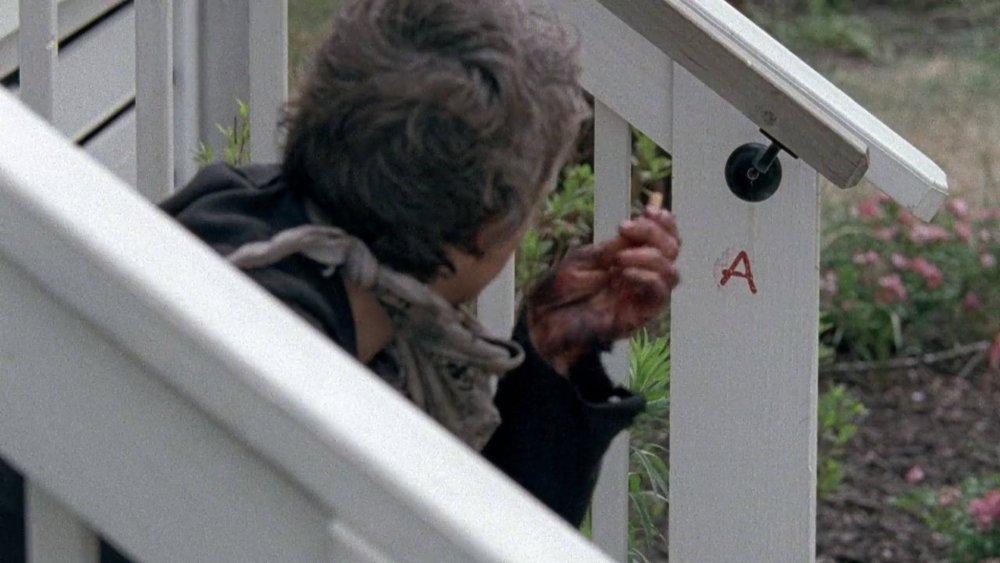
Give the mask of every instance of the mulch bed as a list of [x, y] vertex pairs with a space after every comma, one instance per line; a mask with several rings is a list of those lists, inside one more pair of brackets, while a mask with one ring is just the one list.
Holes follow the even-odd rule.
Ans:
[[[817, 509], [817, 563], [929, 563], [946, 562], [946, 548], [940, 538], [929, 532], [916, 517], [893, 506], [891, 499], [918, 486], [942, 487], [957, 484], [968, 477], [1000, 472], [1000, 373], [981, 370], [967, 378], [920, 368], [891, 374], [868, 374], [845, 381], [822, 378], [823, 385], [838, 382], [846, 384], [852, 394], [864, 403], [868, 411], [856, 436], [848, 443], [843, 464], [846, 474], [844, 484], [830, 497], [819, 501]], [[645, 554], [651, 562], [667, 562], [667, 545], [657, 544]], [[907, 482], [907, 474], [915, 475], [914, 466], [924, 474], [918, 483]]]
[[[817, 522], [817, 549], [819, 563], [886, 562], [931, 562], [946, 561], [944, 545], [915, 518], [892, 505], [891, 499], [917, 486], [943, 487], [957, 484], [967, 477], [1000, 472], [1000, 374], [982, 371], [969, 379], [922, 369], [887, 376], [871, 375], [862, 383], [850, 383], [851, 392], [865, 403], [869, 413], [858, 433], [847, 447], [846, 480], [837, 493], [819, 503]], [[907, 482], [907, 475], [916, 465], [922, 470], [923, 477], [916, 485]]]

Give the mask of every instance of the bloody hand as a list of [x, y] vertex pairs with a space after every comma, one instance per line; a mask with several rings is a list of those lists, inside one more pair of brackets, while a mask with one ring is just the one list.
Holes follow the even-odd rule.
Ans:
[[667, 303], [671, 292], [679, 280], [675, 263], [681, 244], [676, 225], [670, 212], [649, 206], [643, 214], [621, 225], [618, 236], [604, 243], [580, 247], [569, 252], [564, 259], [545, 274], [525, 301], [532, 342], [538, 352], [559, 372], [565, 374], [578, 359], [594, 348], [606, 349], [614, 341], [628, 336], [655, 317]]

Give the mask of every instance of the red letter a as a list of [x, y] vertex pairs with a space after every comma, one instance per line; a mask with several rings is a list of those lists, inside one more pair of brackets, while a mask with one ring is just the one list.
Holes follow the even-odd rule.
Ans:
[[[734, 277], [738, 277], [746, 279], [752, 294], [757, 294], [757, 289], [753, 275], [750, 262], [746, 251], [741, 251], [729, 267], [722, 272], [723, 275], [720, 284], [724, 286]], [[742, 263], [743, 271], [736, 270]]]

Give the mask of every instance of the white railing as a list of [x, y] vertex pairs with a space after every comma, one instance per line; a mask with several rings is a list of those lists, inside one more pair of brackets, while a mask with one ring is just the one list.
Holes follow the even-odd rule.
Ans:
[[569, 562], [607, 560], [572, 528], [370, 374], [364, 368], [115, 177], [107, 172], [5, 93], [0, 94], [5, 133], [0, 140], [0, 278], [3, 337], [0, 341], [0, 451], [34, 483], [29, 513], [35, 561], [93, 561], [95, 541], [80, 530], [95, 528], [139, 561], [528, 561], [541, 554]]
[[[142, 560], [236, 560], [283, 553], [278, 559], [385, 560], [588, 560], [597, 556], [475, 457], [466, 454], [396, 397], [368, 387], [358, 367], [223, 266], [96, 167], [60, 143], [6, 98], [0, 98], [5, 137], [0, 141], [1, 272], [13, 298], [4, 300], [4, 328], [23, 323], [22, 339], [3, 339], [24, 363], [2, 370], [4, 408], [0, 410], [0, 448], [30, 479], [28, 524], [35, 561], [54, 560], [53, 549], [72, 561], [95, 561], [95, 541], [85, 520]], [[608, 237], [629, 213], [630, 123], [673, 154], [674, 207], [685, 241], [680, 266], [684, 280], [673, 301], [670, 550], [674, 561], [806, 561], [814, 558], [816, 391], [819, 201], [816, 170], [845, 188], [866, 177], [926, 219], [939, 207], [948, 188], [939, 168], [720, 0], [529, 0], [578, 26], [584, 46], [585, 85], [595, 96], [595, 237]], [[136, 0], [137, 172], [141, 194], [158, 199], [187, 175], [173, 144], [189, 148], [198, 115], [171, 115], [174, 93], [189, 102], [199, 95], [189, 47], [196, 11], [190, 0]], [[276, 158], [276, 139], [266, 134], [286, 93], [285, 3], [246, 2], [247, 29], [194, 42], [208, 50], [244, 43], [256, 158]], [[56, 99], [55, 0], [21, 0], [21, 100], [49, 119]], [[727, 191], [722, 168], [731, 151], [747, 141], [767, 142], [761, 128], [801, 159], [782, 154], [784, 185], [774, 198], [759, 204], [742, 203]], [[626, 555], [628, 436], [623, 433], [608, 450], [593, 509], [594, 541], [621, 561]], [[510, 265], [478, 302], [484, 323], [498, 333], [513, 325], [513, 269]], [[625, 380], [628, 355], [619, 347], [606, 361], [616, 380]], [[19, 399], [67, 425], [48, 431], [21, 406]], [[327, 390], [314, 376], [332, 367], [347, 381]], [[36, 344], [57, 339], [73, 344], [63, 356]], [[398, 424], [359, 424], [377, 410]], [[414, 426], [418, 438], [394, 436], [388, 429]], [[30, 168], [55, 154], [61, 169]], [[132, 418], [126, 432], [106, 412]], [[41, 365], [48, 377], [17, 377]], [[99, 494], [115, 482], [128, 493]], [[235, 484], [227, 475], [239, 475], [256, 485]], [[255, 515], [246, 522], [232, 519], [242, 511]], [[462, 495], [438, 491], [443, 481]], [[116, 370], [79, 370], [89, 363]], [[358, 499], [358, 490], [374, 491], [374, 498]], [[420, 454], [436, 451], [433, 467]], [[165, 476], [161, 467], [177, 468], [178, 476]], [[93, 451], [118, 459], [94, 461]], [[77, 396], [106, 406], [102, 412]], [[250, 506], [269, 506], [271, 517]], [[155, 439], [137, 448], [137, 437]]]

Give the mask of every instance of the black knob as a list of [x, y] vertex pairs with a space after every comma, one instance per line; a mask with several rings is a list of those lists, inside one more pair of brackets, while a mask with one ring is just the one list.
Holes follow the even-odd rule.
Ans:
[[744, 201], [753, 202], [762, 202], [771, 197], [779, 188], [782, 177], [782, 171], [780, 162], [777, 157], [782, 148], [777, 142], [767, 146], [757, 143], [748, 143], [736, 148], [727, 161], [725, 168], [725, 175], [726, 181], [732, 193]]

